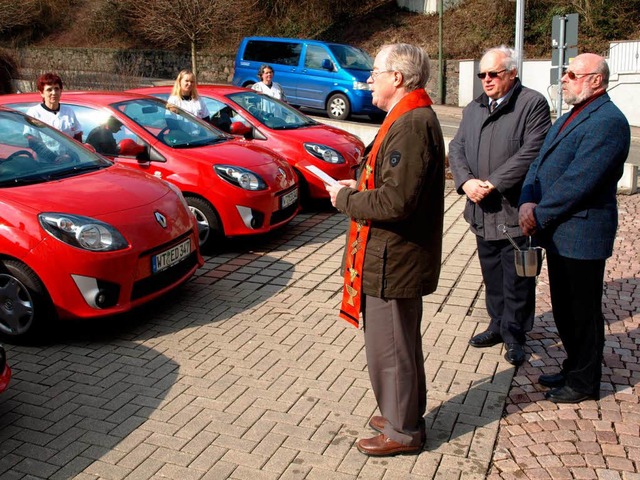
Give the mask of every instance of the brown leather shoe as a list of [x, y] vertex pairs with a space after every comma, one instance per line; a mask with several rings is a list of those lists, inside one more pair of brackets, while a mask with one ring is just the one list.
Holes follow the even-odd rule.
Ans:
[[384, 426], [386, 425], [387, 421], [384, 417], [380, 416], [374, 416], [370, 419], [369, 424], [369, 426], [373, 429], [381, 433], [383, 433]]
[[[384, 427], [386, 426], [387, 420], [382, 416], [373, 416], [369, 422], [369, 426], [373, 429], [383, 434]], [[422, 423], [420, 427], [420, 437], [422, 447], [426, 442], [426, 431], [424, 427], [424, 423]]]
[[391, 456], [401, 454], [419, 454], [423, 448], [419, 445], [416, 446], [406, 445], [396, 442], [382, 434], [368, 439], [361, 439], [355, 444], [360, 452], [366, 455], [373, 456]]

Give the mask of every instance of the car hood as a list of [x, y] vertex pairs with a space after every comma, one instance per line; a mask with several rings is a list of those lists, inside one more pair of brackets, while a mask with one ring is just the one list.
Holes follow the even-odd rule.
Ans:
[[352, 75], [355, 80], [361, 82], [366, 83], [370, 75], [370, 72], [366, 70], [353, 69], [345, 68], [344, 70], [350, 74], [351, 75]]
[[257, 167], [281, 161], [281, 157], [268, 148], [257, 145], [243, 139], [234, 139], [213, 145], [194, 148], [176, 149], [172, 150], [172, 155], [180, 155], [186, 158], [203, 160], [215, 165], [233, 165], [248, 168]]
[[151, 204], [169, 193], [171, 189], [167, 183], [140, 172], [115, 165], [102, 170], [59, 180], [38, 184], [0, 190], [0, 195], [10, 198], [14, 202], [39, 212], [61, 212], [96, 217], [141, 206], [147, 204]]
[[291, 140], [295, 139], [301, 142], [305, 142], [320, 143], [329, 146], [334, 146], [350, 144], [356, 146], [361, 147], [362, 143], [358, 137], [343, 130], [329, 125], [318, 125], [289, 130], [282, 130], [281, 133]]

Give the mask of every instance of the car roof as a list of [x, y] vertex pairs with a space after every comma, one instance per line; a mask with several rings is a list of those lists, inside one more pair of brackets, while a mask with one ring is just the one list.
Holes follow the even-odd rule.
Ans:
[[[251, 90], [247, 88], [224, 84], [198, 84], [197, 87], [199, 93], [209, 92], [223, 95]], [[174, 85], [161, 85], [159, 86], [145, 87], [128, 90], [128, 92], [139, 93], [144, 94], [144, 92], [160, 92], [164, 93], [172, 91]]]
[[[63, 90], [61, 103], [64, 104], [66, 100], [75, 100], [82, 101], [83, 97], [90, 97], [91, 102], [106, 105], [121, 101], [143, 98], [147, 98], [144, 95], [130, 92], [102, 91], [69, 91]], [[38, 92], [33, 93], [27, 93], [4, 95], [0, 95], [0, 103], [4, 104], [36, 102], [40, 102], [42, 98]]]

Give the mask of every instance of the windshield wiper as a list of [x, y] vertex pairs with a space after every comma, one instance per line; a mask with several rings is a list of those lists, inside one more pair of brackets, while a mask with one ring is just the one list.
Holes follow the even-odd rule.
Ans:
[[271, 127], [274, 130], [289, 130], [318, 125], [318, 122], [313, 121], [295, 125], [287, 125]]
[[198, 147], [213, 145], [230, 139], [227, 137], [219, 137], [221, 138], [216, 138], [200, 140], [180, 144], [172, 145], [168, 145], [171, 147], [177, 149], [182, 149]]
[[48, 176], [49, 179], [58, 179], [73, 176], [77, 174], [92, 171], [96, 171], [111, 166], [111, 164], [95, 164], [91, 164], [81, 165], [62, 170], [51, 172]]

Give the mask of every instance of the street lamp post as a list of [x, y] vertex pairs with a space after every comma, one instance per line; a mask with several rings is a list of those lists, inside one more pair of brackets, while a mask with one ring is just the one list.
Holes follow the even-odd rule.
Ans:
[[516, 14], [515, 37], [515, 50], [517, 58], [517, 65], [518, 75], [522, 81], [523, 74], [522, 70], [523, 66], [524, 24], [524, 9], [525, 0], [516, 0]]

